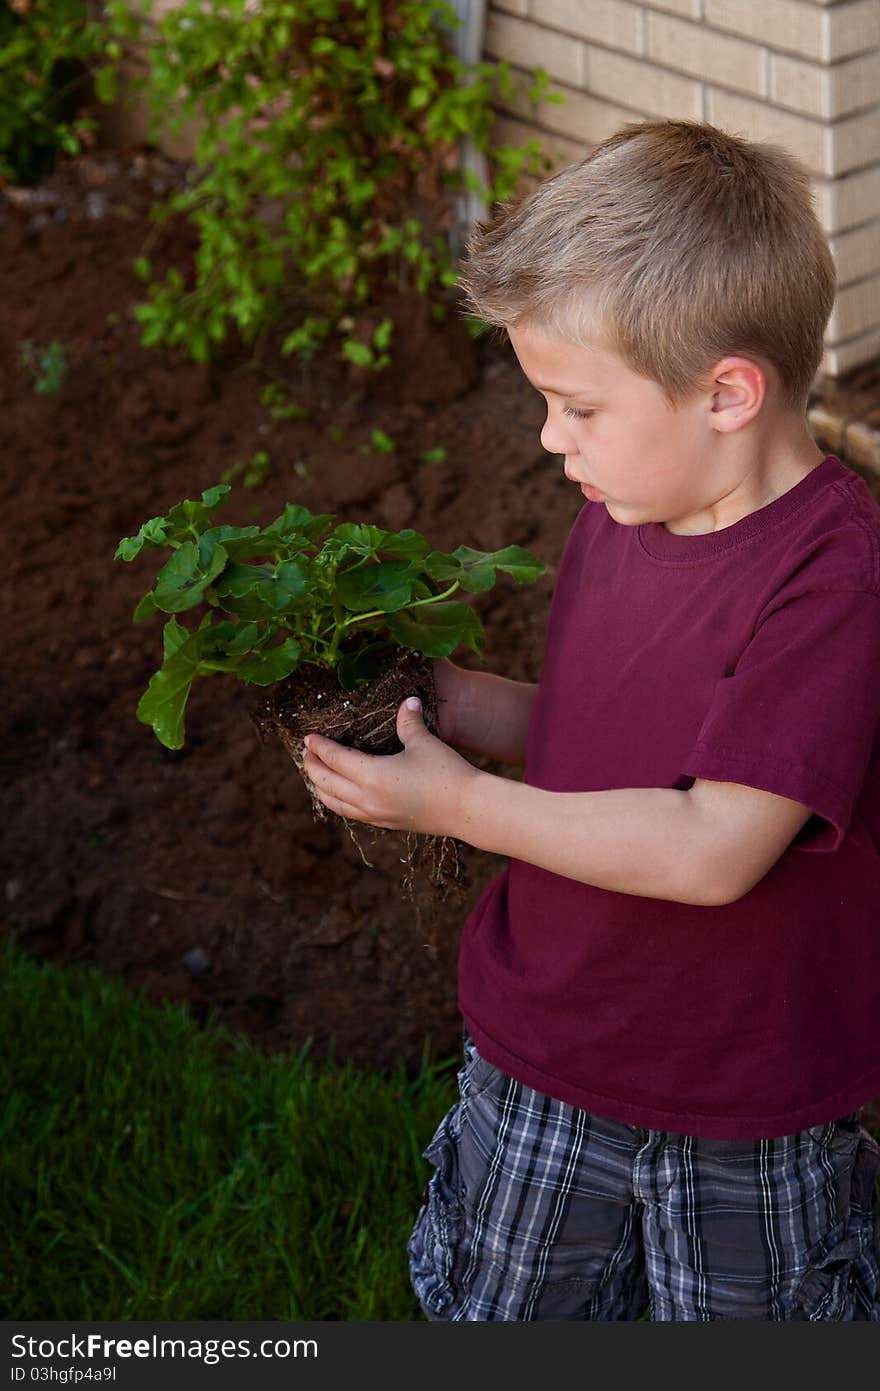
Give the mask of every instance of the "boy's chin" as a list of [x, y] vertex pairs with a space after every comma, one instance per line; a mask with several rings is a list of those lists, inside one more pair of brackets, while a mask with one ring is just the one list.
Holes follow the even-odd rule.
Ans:
[[646, 511], [638, 509], [634, 507], [603, 499], [603, 504], [612, 520], [622, 525], [632, 527], [643, 524], [652, 520]]

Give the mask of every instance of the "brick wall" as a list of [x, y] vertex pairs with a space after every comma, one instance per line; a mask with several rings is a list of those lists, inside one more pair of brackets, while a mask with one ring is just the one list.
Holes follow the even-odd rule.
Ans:
[[[547, 152], [559, 164], [579, 158], [626, 121], [662, 117], [705, 120], [748, 138], [778, 142], [800, 158], [810, 171], [818, 214], [831, 242], [841, 286], [826, 337], [822, 372], [834, 378], [880, 354], [880, 0], [601, 0], [488, 0], [485, 45], [487, 57], [507, 58], [521, 79], [508, 107], [497, 114], [496, 138], [516, 145], [538, 133]], [[543, 66], [567, 101], [563, 104], [542, 103], [533, 113], [525, 96], [530, 71]]]

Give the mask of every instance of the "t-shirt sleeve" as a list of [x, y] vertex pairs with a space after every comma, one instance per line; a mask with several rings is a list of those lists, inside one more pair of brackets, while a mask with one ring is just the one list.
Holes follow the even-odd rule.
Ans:
[[836, 849], [845, 833], [871, 761], [880, 719], [880, 596], [863, 590], [808, 591], [778, 606], [765, 617], [731, 673], [719, 680], [695, 745], [681, 772], [685, 777], [742, 783], [802, 802], [815, 813], [795, 842], [802, 849], [829, 851]]

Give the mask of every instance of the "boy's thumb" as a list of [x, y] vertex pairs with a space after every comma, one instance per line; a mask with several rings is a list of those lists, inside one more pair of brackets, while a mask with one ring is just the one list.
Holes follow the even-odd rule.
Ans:
[[399, 707], [397, 719], [397, 734], [404, 746], [415, 735], [421, 730], [425, 728], [422, 716], [422, 704], [419, 698], [415, 696], [409, 696]]

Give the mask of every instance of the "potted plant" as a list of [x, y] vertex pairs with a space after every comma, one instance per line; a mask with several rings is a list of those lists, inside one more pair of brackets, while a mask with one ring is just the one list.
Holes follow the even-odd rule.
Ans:
[[[261, 691], [251, 713], [262, 736], [277, 734], [309, 787], [317, 816], [327, 815], [303, 771], [302, 736], [313, 730], [370, 753], [397, 753], [396, 716], [401, 701], [412, 693], [421, 698], [427, 726], [437, 733], [437, 703], [432, 662], [466, 646], [481, 655], [484, 631], [475, 609], [453, 595], [488, 591], [501, 570], [521, 583], [533, 583], [546, 568], [529, 551], [514, 545], [488, 554], [462, 545], [450, 553], [433, 550], [417, 531], [388, 532], [368, 523], [336, 523], [334, 514], [316, 514], [292, 502], [267, 526], [217, 524], [214, 514], [232, 489], [220, 483], [202, 493], [201, 500], [184, 500], [119, 542], [115, 557], [130, 562], [147, 547], [172, 551], [132, 615], [136, 624], [164, 612], [163, 660], [140, 699], [135, 713], [167, 748], [178, 749], [185, 743], [185, 708], [194, 678], [227, 672]], [[196, 627], [179, 621], [184, 612], [200, 616]]]

